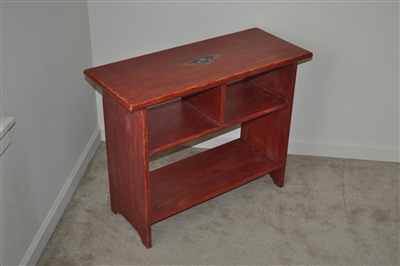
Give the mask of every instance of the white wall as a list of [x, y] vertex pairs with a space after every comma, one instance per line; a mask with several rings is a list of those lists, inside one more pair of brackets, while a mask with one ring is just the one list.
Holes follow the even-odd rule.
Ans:
[[10, 131], [11, 144], [1, 157], [1, 252], [0, 265], [34, 264], [39, 257], [99, 143], [100, 138], [96, 108], [95, 91], [84, 78], [83, 70], [92, 66], [92, 62], [87, 3], [83, 1], [76, 2], [28, 1], [1, 1], [1, 52], [2, 58], [1, 67], [1, 99], [7, 114], [15, 118], [15, 124]]
[[[295, 154], [392, 161], [399, 161], [399, 2], [335, 2], [329, 1], [307, 2], [256, 2], [252, 1], [228, 2], [169, 1], [159, 2], [130, 2], [90, 1], [89, 12], [93, 59], [95, 66], [145, 54], [253, 27], [258, 27], [313, 52], [314, 56], [313, 60], [299, 66], [290, 140], [289, 152]], [[238, 136], [238, 132], [234, 131], [220, 137], [215, 141], [202, 144], [212, 145], [226, 141]], [[98, 112], [100, 119], [100, 126], [104, 129], [100, 94], [97, 94]]]

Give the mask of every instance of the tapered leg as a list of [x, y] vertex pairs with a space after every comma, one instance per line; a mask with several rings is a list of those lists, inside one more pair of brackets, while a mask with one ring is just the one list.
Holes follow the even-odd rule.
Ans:
[[105, 92], [103, 92], [103, 103], [105, 124], [107, 156], [109, 177], [111, 206], [112, 212], [119, 213], [125, 217], [137, 231], [140, 236], [143, 243], [147, 248], [151, 248], [151, 227], [149, 219], [149, 178], [148, 159], [147, 136], [147, 111], [144, 109], [130, 112]]

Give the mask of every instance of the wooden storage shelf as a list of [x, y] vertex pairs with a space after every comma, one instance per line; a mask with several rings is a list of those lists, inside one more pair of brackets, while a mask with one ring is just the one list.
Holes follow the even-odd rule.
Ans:
[[148, 125], [149, 153], [150, 155], [203, 136], [218, 131], [219, 125], [211, 119], [193, 107], [180, 100], [161, 105], [149, 110], [148, 111]]
[[225, 123], [228, 125], [236, 124], [280, 109], [289, 106], [288, 102], [276, 96], [264, 89], [248, 81], [243, 80], [227, 85], [226, 108]]
[[255, 84], [242, 80], [227, 86], [226, 101], [225, 107], [222, 111], [225, 115], [225, 122], [219, 124], [207, 115], [197, 109], [183, 100], [172, 101], [152, 108], [148, 110], [148, 125], [149, 151], [150, 155], [187, 142], [218, 131], [251, 119], [280, 109], [288, 106], [288, 102], [276, 96]]
[[[152, 246], [151, 225], [156, 222], [264, 175], [269, 174], [277, 186], [283, 187], [295, 81], [298, 62], [312, 57], [312, 53], [256, 28], [243, 31], [97, 67], [85, 70], [84, 74], [102, 88], [111, 207], [112, 211], [123, 215], [137, 231], [144, 245], [148, 248]], [[152, 171], [149, 170], [149, 156], [153, 154], [235, 125], [241, 125], [240, 138], [193, 156]]]
[[259, 150], [246, 141], [238, 139], [233, 141], [163, 167], [150, 172], [150, 196], [151, 224], [225, 192], [279, 168], [281, 164], [263, 152]]

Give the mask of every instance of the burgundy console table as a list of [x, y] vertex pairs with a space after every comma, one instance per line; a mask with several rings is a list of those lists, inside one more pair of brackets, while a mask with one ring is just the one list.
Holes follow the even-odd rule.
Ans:
[[[312, 53], [256, 28], [243, 31], [105, 65], [85, 70], [85, 74], [103, 89], [103, 99], [111, 206], [113, 212], [122, 214], [137, 231], [146, 247], [151, 248], [151, 225], [163, 219], [264, 175], [269, 174], [277, 186], [283, 186], [296, 73], [298, 62], [312, 57]], [[156, 153], [232, 126], [241, 124], [240, 138], [153, 171], [149, 171], [149, 156]]]

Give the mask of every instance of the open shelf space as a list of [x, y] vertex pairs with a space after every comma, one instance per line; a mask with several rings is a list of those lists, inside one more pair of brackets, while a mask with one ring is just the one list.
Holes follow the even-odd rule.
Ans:
[[179, 100], [166, 103], [155, 107], [148, 110], [148, 137], [149, 153], [150, 155], [200, 137], [218, 131], [219, 125], [207, 116], [183, 101]]
[[246, 141], [241, 139], [238, 139], [233, 141], [182, 160], [155, 170], [150, 172], [150, 220], [152, 224], [158, 221], [232, 189], [257, 178], [267, 174], [281, 167], [281, 164], [262, 152]]
[[239, 123], [280, 109], [288, 106], [288, 102], [278, 97], [259, 86], [248, 81], [240, 80], [240, 81], [233, 83], [227, 85], [225, 119], [225, 123], [229, 124], [234, 123]]
[[192, 105], [183, 100], [179, 100], [170, 102], [148, 109], [148, 127], [149, 153], [150, 155], [218, 131], [239, 123], [258, 117], [288, 106], [288, 102], [272, 94], [263, 88], [248, 81], [241, 80], [227, 85], [226, 96], [226, 100], [224, 113], [225, 119], [224, 123], [218, 123]]

